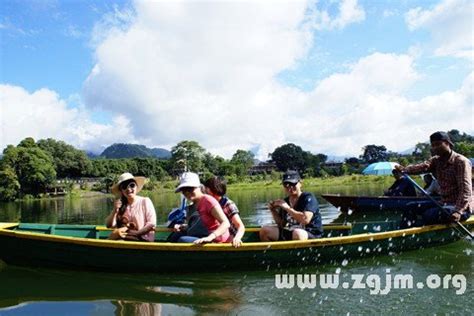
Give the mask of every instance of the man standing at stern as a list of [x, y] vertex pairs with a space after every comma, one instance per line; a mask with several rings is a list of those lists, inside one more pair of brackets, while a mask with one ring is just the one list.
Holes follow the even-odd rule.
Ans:
[[[454, 145], [449, 136], [446, 132], [437, 131], [430, 136], [430, 142], [434, 156], [425, 162], [405, 167], [397, 166], [397, 169], [408, 174], [417, 174], [431, 172], [439, 182], [441, 197], [441, 202], [444, 206], [444, 211], [438, 207], [430, 208], [422, 213], [422, 224], [426, 225], [440, 223], [463, 221], [470, 217], [474, 207], [472, 192], [472, 167], [470, 161], [464, 156], [453, 151]], [[417, 214], [411, 212], [405, 214], [401, 224], [402, 227], [408, 227], [413, 226], [416, 220]]]

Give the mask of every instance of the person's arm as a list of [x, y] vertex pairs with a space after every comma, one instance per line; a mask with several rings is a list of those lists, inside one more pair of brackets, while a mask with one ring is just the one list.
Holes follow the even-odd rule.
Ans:
[[114, 201], [114, 208], [113, 210], [106, 219], [106, 227], [108, 228], [112, 228], [116, 226], [116, 218], [119, 210], [122, 205], [122, 203], [120, 199], [118, 199]]
[[434, 169], [434, 165], [436, 162], [438, 158], [438, 156], [434, 156], [428, 160], [418, 164], [411, 165], [404, 167], [398, 164], [395, 168], [400, 171], [409, 174], [419, 174], [423, 173], [430, 172]]
[[457, 185], [459, 189], [460, 193], [459, 192], [458, 198], [455, 205], [455, 212], [459, 214], [468, 208], [472, 198], [472, 173], [471, 166], [467, 160], [464, 160], [457, 163], [455, 168], [456, 170], [456, 177]]
[[303, 225], [306, 225], [310, 223], [313, 216], [313, 212], [309, 211], [297, 211], [291, 207], [290, 206], [287, 202], [283, 201], [282, 203], [279, 203], [279, 206], [286, 212], [294, 219]]
[[199, 244], [211, 242], [218, 237], [224, 234], [229, 229], [230, 225], [230, 224], [222, 209], [219, 204], [217, 204], [212, 207], [211, 211], [210, 211], [212, 215], [220, 224], [216, 230], [208, 235], [208, 236], [194, 241], [194, 244]]
[[268, 203], [268, 207], [271, 212], [273, 218], [277, 226], [281, 227], [285, 226], [285, 221], [282, 217], [279, 211], [279, 206], [276, 205], [277, 201], [280, 201], [278, 200], [276, 201], [271, 201]]
[[235, 235], [233, 240], [232, 243], [234, 247], [240, 247], [240, 246], [242, 242], [242, 238], [245, 232], [245, 227], [238, 213], [232, 216], [232, 223], [237, 229], [236, 235]]

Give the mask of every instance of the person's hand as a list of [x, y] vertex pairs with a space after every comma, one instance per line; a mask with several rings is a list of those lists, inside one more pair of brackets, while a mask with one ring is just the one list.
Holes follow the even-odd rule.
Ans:
[[118, 200], [115, 200], [114, 205], [114, 210], [117, 211], [119, 210], [122, 205], [122, 201], [120, 199], [116, 199]]
[[173, 231], [176, 232], [181, 232], [185, 230], [186, 230], [187, 226], [187, 224], [175, 224], [173, 228]]
[[[125, 235], [126, 236], [133, 236], [137, 237], [138, 236], [137, 232], [138, 234], [138, 230], [136, 230], [128, 229]], [[123, 236], [122, 238], [124, 238]]]
[[212, 232], [209, 236], [198, 239], [193, 242], [195, 244], [203, 244], [212, 242], [216, 237], [217, 236], [213, 233]]
[[405, 172], [405, 167], [404, 167], [401, 165], [396, 165], [394, 168], [400, 172], [403, 173]]
[[241, 246], [242, 244], [242, 242], [240, 238], [234, 238], [232, 242], [233, 247], [237, 248]]
[[272, 211], [276, 210], [275, 209], [274, 201], [270, 201], [267, 203], [267, 207]]
[[459, 212], [453, 212], [451, 215], [451, 220], [455, 222], [459, 222], [461, 218], [461, 213]]
[[287, 211], [291, 208], [287, 202], [283, 200], [279, 199], [281, 200], [278, 200], [274, 201], [274, 205], [277, 207], [279, 207], [286, 211]]
[[122, 228], [117, 228], [113, 230], [109, 237], [109, 239], [115, 240], [120, 239], [124, 239], [127, 235], [128, 228], [126, 227], [120, 227]]

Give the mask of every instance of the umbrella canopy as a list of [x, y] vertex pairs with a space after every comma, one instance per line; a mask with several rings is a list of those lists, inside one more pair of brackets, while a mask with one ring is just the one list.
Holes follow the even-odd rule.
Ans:
[[365, 175], [390, 175], [392, 174], [392, 170], [399, 164], [394, 162], [377, 162], [371, 164], [365, 168], [362, 172]]

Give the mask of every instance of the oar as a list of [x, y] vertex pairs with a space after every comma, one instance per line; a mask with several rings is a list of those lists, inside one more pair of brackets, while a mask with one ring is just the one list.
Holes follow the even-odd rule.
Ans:
[[[451, 213], [450, 213], [440, 204], [432, 197], [419, 185], [409, 176], [406, 174], [403, 176], [407, 179], [421, 192], [429, 199], [439, 208], [446, 214], [451, 217]], [[474, 235], [462, 224], [458, 221], [454, 223], [456, 223], [470, 238], [474, 240]]]

